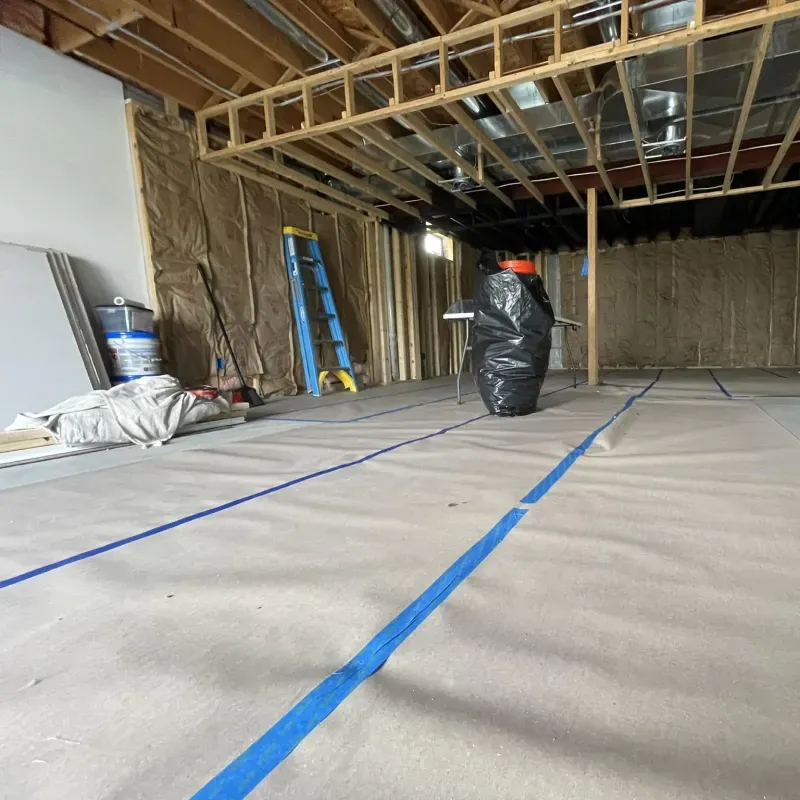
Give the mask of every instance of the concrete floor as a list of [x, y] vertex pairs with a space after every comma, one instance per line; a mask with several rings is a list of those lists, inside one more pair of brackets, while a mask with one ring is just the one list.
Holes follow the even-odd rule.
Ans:
[[127, 448], [1, 470], [3, 518], [0, 550], [0, 797], [16, 800], [223, 798], [624, 798], [797, 798], [800, 784], [800, 492], [800, 374], [790, 370], [614, 371], [599, 389], [572, 388], [569, 374], [548, 377], [538, 415], [517, 419], [490, 418], [474, 393], [456, 407], [450, 378], [325, 399], [291, 398], [268, 405], [263, 419], [146, 451]]

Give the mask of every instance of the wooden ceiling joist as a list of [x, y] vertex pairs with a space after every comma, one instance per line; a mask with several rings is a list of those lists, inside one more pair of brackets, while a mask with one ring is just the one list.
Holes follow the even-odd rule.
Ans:
[[328, 162], [293, 145], [287, 145], [280, 150], [285, 154], [298, 161], [329, 175], [381, 200], [391, 206], [413, 217], [420, 218], [421, 214], [416, 207], [395, 197], [390, 193], [372, 184], [368, 181], [357, 177], [328, 163]]
[[322, 137], [317, 143], [346, 160], [357, 164], [369, 174], [373, 174], [380, 177], [426, 203], [431, 204], [432, 197], [429, 191], [423, 188], [401, 176], [394, 173], [386, 167], [358, 150], [347, 146], [332, 137]]
[[453, 148], [441, 141], [431, 129], [418, 118], [412, 115], [407, 115], [402, 118], [414, 131], [449, 160], [453, 164], [482, 187], [492, 194], [511, 210], [516, 210], [513, 201], [487, 177], [479, 173], [478, 169], [456, 152]]
[[[472, 84], [454, 86], [434, 94], [406, 99], [400, 104], [361, 112], [347, 117], [249, 144], [254, 149], [323, 134], [408, 113], [415, 113], [451, 102], [500, 90], [531, 80], [558, 78], [585, 68], [614, 62], [618, 60], [685, 46], [692, 42], [765, 25], [800, 15], [800, 0], [785, 0], [779, 5], [774, 5], [707, 20], [695, 27], [674, 29], [659, 35], [632, 40], [626, 45], [611, 42], [570, 51], [557, 61], [525, 67], [500, 76], [487, 77]], [[442, 46], [457, 46], [491, 35], [498, 24], [497, 20], [490, 20], [458, 32], [416, 43], [342, 67], [311, 76], [232, 102], [242, 105], [260, 103], [267, 97], [276, 98], [296, 94], [305, 86], [316, 87], [344, 77], [345, 71], [360, 74], [380, 67], [387, 68], [395, 58], [406, 59], [428, 54], [438, 54]], [[538, 5], [508, 14], [499, 21], [500, 25], [505, 29], [550, 17], [559, 9], [572, 9], [586, 5], [591, 0], [549, 0]], [[222, 106], [203, 112], [206, 117], [227, 112]], [[218, 160], [232, 153], [219, 152], [209, 155]]]
[[39, 4], [71, 25], [51, 26], [51, 39], [54, 49], [64, 52], [70, 52], [79, 48], [86, 44], [138, 19], [140, 14], [127, 4], [110, 0], [93, 0], [91, 7], [97, 15], [80, 8], [67, 0], [36, 0]]
[[799, 107], [792, 120], [780, 146], [768, 168], [763, 181], [763, 186], [767, 187], [771, 185], [777, 172], [781, 166], [789, 149], [794, 142], [795, 138], [800, 130], [800, 109]]
[[558, 176], [566, 189], [581, 208], [585, 208], [585, 202], [572, 181], [564, 170], [558, 163], [550, 150], [533, 126], [526, 120], [522, 111], [508, 91], [500, 91], [494, 95], [499, 106], [504, 109], [506, 113], [540, 153], [543, 159], [554, 173]]
[[648, 167], [641, 134], [636, 106], [626, 71], [625, 61], [617, 61], [617, 71], [636, 148], [648, 196], [651, 202], [654, 198], [654, 191]]
[[149, 91], [172, 98], [190, 110], [200, 110], [210, 96], [210, 92], [194, 80], [174, 69], [163, 64], [122, 41], [97, 39], [76, 53], [80, 58], [121, 78], [136, 84]]
[[286, 194], [308, 203], [312, 207], [330, 214], [341, 214], [360, 221], [367, 220], [367, 216], [352, 208], [335, 203], [310, 192], [300, 189], [280, 180], [269, 177], [253, 167], [234, 161], [218, 165], [230, 172]]
[[457, 104], [452, 104], [445, 107], [452, 117], [488, 152], [492, 154], [499, 164], [505, 168], [535, 199], [544, 205], [544, 196], [532, 183], [519, 164], [515, 162], [482, 130], [475, 123], [466, 111]]
[[375, 128], [371, 126], [362, 126], [361, 133], [368, 141], [435, 185], [451, 193], [458, 199], [473, 209], [477, 209], [477, 203], [470, 197], [462, 192], [454, 190], [445, 184], [441, 183], [442, 179], [438, 174], [412, 155], [400, 144], [384, 136]]
[[597, 144], [589, 132], [585, 122], [570, 90], [562, 76], [555, 76], [554, 81], [557, 89], [586, 149], [588, 162], [599, 172], [606, 191], [611, 198], [614, 205], [618, 205], [619, 199], [606, 170], [601, 161], [597, 148]]
[[738, 151], [742, 141], [764, 62], [772, 36], [773, 23], [766, 23], [762, 30], [754, 59], [752, 64], [743, 102], [735, 130], [731, 153], [723, 184], [723, 191], [728, 192], [731, 187]]
[[257, 86], [271, 87], [277, 84], [284, 70], [280, 64], [266, 57], [264, 48], [254, 43], [227, 25], [221, 24], [217, 17], [197, 3], [176, 2], [172, 0], [131, 0], [131, 5], [144, 16], [152, 20], [193, 46], [219, 61]]
[[356, 53], [351, 37], [343, 26], [331, 15], [322, 10], [318, 3], [313, 3], [314, 9], [301, 0], [270, 0], [271, 4], [289, 20], [324, 48], [328, 53], [345, 62], [352, 60]]
[[246, 154], [241, 157], [241, 160], [254, 167], [274, 173], [282, 177], [295, 182], [304, 188], [312, 190], [318, 193], [327, 195], [345, 206], [350, 206], [371, 216], [386, 220], [390, 218], [388, 213], [342, 191], [321, 182], [276, 160]]
[[260, 48], [266, 54], [285, 67], [293, 70], [301, 76], [314, 60], [263, 16], [239, 0], [193, 0], [217, 18], [219, 22], [227, 25]]

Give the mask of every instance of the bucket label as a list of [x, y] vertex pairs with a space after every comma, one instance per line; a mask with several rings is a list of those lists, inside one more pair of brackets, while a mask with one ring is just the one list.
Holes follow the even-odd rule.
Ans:
[[144, 341], [140, 342], [128, 340], [121, 343], [109, 341], [109, 350], [113, 378], [128, 378], [159, 375], [161, 371], [161, 360], [159, 356], [157, 341]]

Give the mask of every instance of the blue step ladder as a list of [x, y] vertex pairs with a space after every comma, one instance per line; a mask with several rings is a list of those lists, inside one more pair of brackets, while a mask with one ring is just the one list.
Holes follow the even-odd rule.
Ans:
[[[300, 344], [307, 390], [315, 396], [321, 396], [324, 381], [328, 374], [334, 374], [349, 391], [357, 391], [354, 372], [320, 249], [318, 237], [315, 233], [292, 227], [283, 227], [285, 261], [288, 269], [294, 313]], [[327, 345], [332, 345], [335, 363], [329, 364], [320, 363], [324, 352], [332, 349]], [[328, 330], [328, 335], [314, 333], [315, 328], [320, 331]]]

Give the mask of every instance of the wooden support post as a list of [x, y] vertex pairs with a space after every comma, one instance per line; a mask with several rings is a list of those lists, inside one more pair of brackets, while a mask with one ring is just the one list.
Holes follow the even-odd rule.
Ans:
[[599, 378], [598, 324], [597, 307], [598, 296], [597, 289], [597, 190], [591, 187], [588, 191], [587, 215], [588, 253], [588, 311], [587, 315], [588, 341], [588, 383], [591, 387], [599, 384]]
[[420, 310], [423, 339], [424, 365], [423, 377], [428, 378], [433, 377], [433, 332], [430, 311], [430, 261], [429, 254], [422, 248], [419, 254], [419, 268]]
[[[455, 277], [456, 301], [464, 299], [463, 292], [462, 253], [462, 246], [460, 241], [454, 239], [453, 248], [453, 252], [455, 268]], [[456, 334], [457, 352], [459, 360], [463, 349], [465, 328], [464, 324], [460, 322], [456, 324]]]
[[354, 77], [352, 71], [345, 72], [344, 81], [344, 88], [345, 110], [342, 116], [349, 117], [358, 112], [356, 110], [354, 83]]
[[695, 27], [701, 26], [703, 24], [705, 13], [705, 0], [695, 0], [695, 17], [694, 21]]
[[302, 95], [303, 117], [304, 120], [303, 127], [307, 129], [313, 127], [315, 118], [314, 111], [313, 88], [310, 84], [304, 84], [302, 88]]
[[[209, 152], [209, 138], [208, 133], [207, 120], [200, 120], [198, 123], [198, 143], [199, 155], [202, 156]], [[130, 103], [129, 102], [127, 108], [131, 108]]]
[[403, 102], [403, 91], [401, 67], [400, 58], [394, 57], [391, 62], [392, 73], [393, 95], [391, 99], [396, 104]]
[[449, 75], [450, 73], [448, 55], [448, 48], [445, 42], [442, 40], [439, 45], [439, 91], [443, 93], [449, 89]]
[[556, 62], [561, 60], [562, 54], [562, 11], [561, 7], [557, 7], [554, 13], [554, 49], [553, 60]]
[[392, 246], [392, 269], [394, 292], [395, 318], [398, 359], [399, 380], [403, 381], [408, 380], [408, 372], [406, 318], [404, 299], [404, 287], [401, 242], [401, 233], [394, 227], [391, 232]]
[[373, 229], [373, 234], [370, 244], [372, 250], [373, 282], [375, 291], [373, 306], [377, 324], [377, 338], [375, 345], [377, 352], [378, 371], [376, 373], [376, 379], [383, 385], [391, 382], [391, 367], [389, 361], [389, 352], [385, 277], [383, 261], [383, 230], [380, 222], [367, 223]]
[[149, 302], [154, 314], [155, 321], [159, 321], [161, 314], [160, 303], [155, 278], [156, 272], [153, 254], [150, 220], [145, 199], [144, 174], [136, 133], [135, 119], [137, 107], [131, 100], [125, 103], [126, 123], [136, 191], [139, 223], [145, 257], [146, 274], [148, 286]]
[[437, 259], [429, 254], [428, 255], [431, 305], [430, 312], [432, 323], [433, 376], [438, 378], [441, 374], [441, 351], [440, 334], [439, 313], [438, 286], [437, 278], [438, 266]]
[[630, 13], [629, 0], [622, 0], [621, 11], [621, 31], [620, 40], [622, 45], [627, 45], [629, 40], [630, 20]]
[[422, 368], [419, 335], [419, 309], [416, 252], [416, 238], [408, 233], [403, 235], [405, 274], [406, 304], [409, 347], [410, 379], [415, 380], [422, 380]]
[[270, 136], [275, 135], [277, 129], [276, 128], [274, 102], [271, 97], [266, 97], [264, 100], [265, 135]]
[[693, 129], [694, 100], [695, 88], [696, 44], [691, 42], [687, 47], [687, 85], [686, 102], [685, 153], [686, 157], [685, 180], [685, 196], [688, 200], [693, 191], [691, 168]]
[[494, 54], [494, 78], [500, 78], [503, 74], [503, 30], [500, 25], [496, 25], [493, 30]]
[[239, 110], [234, 108], [230, 108], [228, 114], [230, 141], [230, 146], [237, 146], [242, 143], [241, 132], [239, 120]]
[[[444, 259], [445, 279], [445, 300], [444, 307], [448, 308], [453, 304], [454, 286], [454, 276], [451, 261]], [[454, 346], [453, 325], [448, 323], [446, 327], [448, 340], [447, 374], [454, 374]]]

